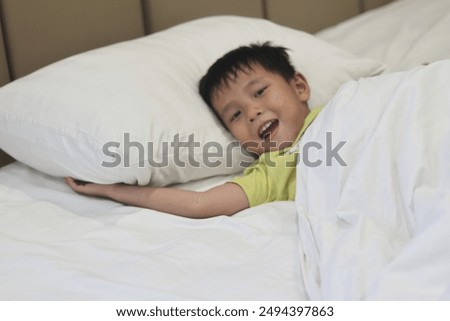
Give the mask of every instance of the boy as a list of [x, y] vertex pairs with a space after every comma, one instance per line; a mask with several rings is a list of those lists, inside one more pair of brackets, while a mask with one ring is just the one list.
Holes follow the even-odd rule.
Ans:
[[190, 191], [172, 188], [160, 188], [136, 186], [121, 184], [103, 185], [91, 183], [80, 183], [71, 178], [66, 178], [67, 184], [75, 191], [82, 194], [109, 198], [130, 205], [148, 208], [191, 218], [204, 218], [222, 215], [231, 215], [246, 208], [267, 202], [279, 200], [293, 200], [295, 193], [295, 153], [289, 153], [289, 147], [298, 140], [317, 114], [317, 110], [310, 112], [307, 104], [310, 94], [310, 89], [304, 76], [296, 71], [291, 64], [285, 48], [272, 46], [268, 43], [240, 47], [228, 53], [214, 63], [200, 82], [199, 88], [201, 96], [219, 118], [224, 125], [245, 148], [259, 157], [252, 166], [245, 171], [243, 176], [203, 192]]

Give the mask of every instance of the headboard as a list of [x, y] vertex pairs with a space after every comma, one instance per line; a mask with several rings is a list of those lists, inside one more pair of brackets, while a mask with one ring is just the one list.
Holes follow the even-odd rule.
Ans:
[[[139, 37], [158, 31], [182, 22], [205, 16], [228, 14], [263, 18], [298, 29], [313, 33], [325, 27], [330, 26], [367, 10], [374, 8], [393, 0], [226, 0], [215, 1], [207, 0], [0, 0], [0, 86], [30, 73], [46, 65], [77, 53], [114, 43]], [[0, 150], [0, 167], [14, 160]]]

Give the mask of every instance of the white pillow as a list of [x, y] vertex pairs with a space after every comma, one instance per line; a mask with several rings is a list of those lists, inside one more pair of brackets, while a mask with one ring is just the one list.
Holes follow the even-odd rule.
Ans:
[[[240, 162], [250, 160], [237, 149], [231, 136], [219, 123], [198, 94], [197, 83], [213, 62], [227, 52], [241, 45], [268, 40], [291, 49], [290, 54], [295, 67], [307, 77], [312, 89], [311, 106], [325, 103], [345, 81], [378, 74], [384, 69], [381, 64], [371, 60], [358, 58], [308, 34], [272, 23], [266, 20], [231, 16], [217, 16], [192, 21], [152, 35], [87, 52], [62, 60], [14, 82], [0, 89], [0, 147], [21, 162], [51, 175], [60, 176], [73, 176], [83, 180], [104, 183], [118, 182], [160, 185], [178, 183], [215, 175], [236, 173], [242, 170]], [[176, 148], [176, 140], [186, 147]], [[232, 156], [224, 151], [234, 151]]]

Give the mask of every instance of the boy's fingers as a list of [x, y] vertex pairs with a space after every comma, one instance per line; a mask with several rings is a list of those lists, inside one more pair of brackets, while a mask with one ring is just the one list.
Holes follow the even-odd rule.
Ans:
[[69, 177], [65, 177], [64, 179], [67, 185], [68, 184], [70, 186], [72, 186], [74, 182], [73, 183], [73, 178]]
[[73, 177], [66, 177], [65, 180], [68, 185], [73, 186], [82, 186], [90, 183], [85, 181], [84, 181], [72, 178]]
[[76, 192], [81, 193], [79, 192], [84, 192], [84, 184], [78, 184], [77, 180], [71, 177], [66, 177], [65, 179], [66, 183], [70, 188]]

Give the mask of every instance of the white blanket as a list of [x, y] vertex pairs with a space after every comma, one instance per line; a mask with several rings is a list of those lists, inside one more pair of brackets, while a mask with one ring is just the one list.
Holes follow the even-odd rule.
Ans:
[[406, 72], [388, 74], [345, 84], [328, 104], [308, 130], [298, 145], [304, 156], [298, 165], [297, 181], [297, 195], [298, 225], [301, 248], [300, 257], [305, 284], [310, 300], [327, 300], [427, 300], [450, 299], [450, 59]]

